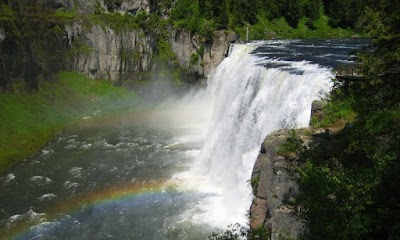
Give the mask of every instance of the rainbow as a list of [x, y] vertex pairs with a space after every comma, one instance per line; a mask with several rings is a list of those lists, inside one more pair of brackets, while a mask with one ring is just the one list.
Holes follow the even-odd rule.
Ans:
[[[135, 183], [113, 186], [103, 190], [91, 192], [61, 201], [49, 207], [45, 217], [48, 222], [52, 221], [59, 220], [59, 216], [72, 215], [79, 213], [83, 207], [99, 207], [125, 200], [132, 200], [139, 197], [149, 195], [167, 192], [173, 192], [177, 191], [176, 184], [169, 182], [160, 182], [153, 181], [149, 182]], [[9, 229], [3, 233], [0, 230], [0, 239], [23, 239], [25, 235], [27, 235], [32, 227], [40, 223], [33, 224], [23, 223], [19, 223]]]

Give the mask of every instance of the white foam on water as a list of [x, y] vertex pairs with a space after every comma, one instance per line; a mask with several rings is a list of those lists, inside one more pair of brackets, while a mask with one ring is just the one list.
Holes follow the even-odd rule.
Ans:
[[18, 225], [18, 224], [25, 223], [32, 225], [34, 225], [47, 221], [45, 217], [46, 217], [46, 214], [44, 213], [38, 213], [32, 210], [30, 210], [23, 214], [20, 214], [14, 215], [9, 218], [6, 223], [7, 228], [10, 229]]
[[[311, 110], [311, 104], [314, 100], [319, 99], [329, 92], [332, 86], [330, 69], [324, 68], [306, 61], [296, 62], [282, 61], [260, 57], [250, 53], [263, 43], [235, 44], [231, 53], [220, 65], [215, 74], [208, 82], [207, 94], [204, 99], [207, 106], [211, 108], [212, 116], [208, 122], [208, 129], [205, 134], [204, 143], [200, 153], [196, 154], [196, 158], [190, 171], [175, 175], [173, 179], [180, 183], [180, 188], [185, 191], [196, 191], [205, 195], [198, 205], [183, 216], [220, 228], [225, 228], [230, 224], [236, 223], [247, 224], [247, 214], [252, 200], [252, 192], [249, 183], [253, 166], [262, 142], [266, 135], [281, 128], [296, 128], [308, 126]], [[280, 68], [264, 68], [262, 63], [283, 63], [288, 65], [288, 69], [298, 69], [301, 73], [295, 74]]]
[[30, 182], [35, 185], [46, 185], [51, 183], [52, 181], [51, 179], [43, 176], [34, 176], [30, 178], [29, 181]]
[[52, 193], [48, 193], [46, 194], [45, 194], [37, 198], [37, 200], [41, 202], [48, 201], [52, 200], [58, 196]]
[[2, 179], [4, 182], [4, 184], [7, 184], [13, 181], [16, 177], [13, 173], [10, 173], [8, 174], [4, 177]]

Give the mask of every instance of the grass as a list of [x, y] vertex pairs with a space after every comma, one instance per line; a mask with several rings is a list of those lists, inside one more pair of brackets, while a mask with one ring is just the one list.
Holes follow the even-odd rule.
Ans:
[[336, 124], [339, 129], [344, 124], [353, 122], [357, 116], [352, 107], [354, 103], [352, 97], [347, 99], [342, 99], [328, 100], [325, 106], [322, 110], [322, 117], [319, 119], [312, 116], [310, 124], [312, 128], [318, 128], [335, 127]]
[[58, 8], [54, 13], [55, 16], [59, 18], [67, 21], [75, 19], [77, 17], [77, 13], [75, 9], [71, 10], [68, 10], [64, 8]]
[[278, 146], [277, 150], [276, 151], [278, 155], [281, 155], [291, 159], [295, 158], [297, 152], [298, 153], [303, 147], [303, 141], [300, 139], [295, 130], [291, 129], [290, 131], [289, 129], [289, 135], [285, 142]]
[[91, 115], [100, 110], [103, 112], [117, 111], [133, 107], [140, 101], [136, 94], [125, 89], [113, 86], [111, 82], [103, 80], [91, 80], [87, 79], [82, 75], [72, 72], [60, 72], [58, 82], [50, 83], [41, 81], [39, 93], [33, 94], [28, 94], [18, 88], [18, 84], [15, 85], [16, 90], [14, 94], [0, 93], [0, 173], [18, 161], [38, 151], [42, 148], [59, 132], [67, 125], [87, 115]]

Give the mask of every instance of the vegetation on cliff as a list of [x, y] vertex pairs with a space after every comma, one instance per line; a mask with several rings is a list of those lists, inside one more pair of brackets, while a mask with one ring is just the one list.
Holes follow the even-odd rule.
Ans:
[[[339, 82], [332, 94], [326, 113], [327, 117], [333, 119], [346, 118], [350, 121], [340, 133], [330, 135], [331, 146], [329, 150], [321, 146], [316, 146], [305, 152], [302, 156], [308, 160], [301, 172], [299, 181], [301, 193], [298, 199], [298, 204], [302, 206], [301, 215], [307, 223], [308, 230], [305, 235], [304, 239], [400, 239], [400, 195], [398, 189], [400, 189], [400, 103], [398, 93], [400, 89], [400, 38], [398, 13], [400, 9], [398, 2], [381, 0], [366, 10], [366, 18], [371, 19], [367, 27], [374, 39], [372, 48], [360, 53], [359, 57], [363, 65], [364, 79], [352, 82], [347, 85]], [[337, 106], [345, 106], [347, 114], [340, 115], [333, 109]]]

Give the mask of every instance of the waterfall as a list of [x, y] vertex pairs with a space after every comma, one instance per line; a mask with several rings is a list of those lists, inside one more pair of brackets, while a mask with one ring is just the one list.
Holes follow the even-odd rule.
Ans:
[[201, 151], [187, 178], [195, 179], [198, 189], [207, 195], [197, 206], [204, 212], [195, 219], [223, 228], [232, 223], [247, 224], [246, 214], [249, 209], [252, 199], [251, 188], [249, 182], [253, 166], [262, 142], [266, 135], [281, 128], [294, 128], [307, 127], [309, 122], [312, 101], [320, 98], [331, 89], [331, 70], [306, 61], [286, 61], [262, 56], [255, 51], [262, 43], [253, 43], [249, 44], [237, 44], [233, 46], [232, 52], [220, 65], [208, 83], [208, 97], [212, 104], [212, 119]]

